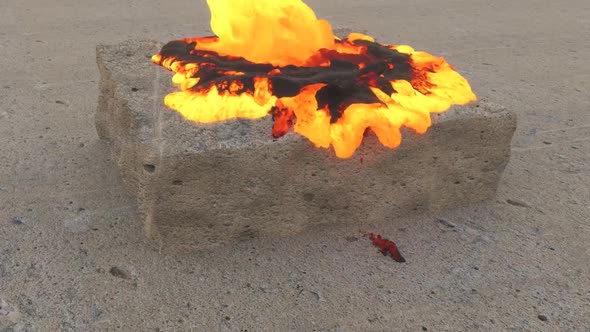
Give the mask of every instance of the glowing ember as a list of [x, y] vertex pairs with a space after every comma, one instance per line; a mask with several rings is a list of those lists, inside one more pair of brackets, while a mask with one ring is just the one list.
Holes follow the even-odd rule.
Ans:
[[404, 45], [392, 46], [376, 43], [371, 37], [354, 33], [342, 40], [335, 37], [328, 22], [317, 19], [313, 11], [300, 0], [207, 0], [212, 14], [211, 26], [217, 37], [196, 37], [169, 42], [151, 60], [175, 73], [173, 81], [181, 90], [165, 96], [165, 104], [191, 121], [209, 123], [238, 118], [256, 119], [271, 115], [274, 119], [273, 136], [277, 138], [283, 136], [291, 129], [307, 138], [318, 147], [328, 148], [333, 145], [337, 157], [350, 158], [360, 145], [365, 134], [369, 128], [384, 146], [395, 149], [401, 142], [400, 128], [404, 126], [423, 134], [431, 125], [430, 113], [447, 111], [453, 104], [464, 105], [476, 99], [467, 81], [443, 59]]
[[405, 263], [406, 261], [399, 251], [399, 250], [396, 244], [390, 240], [384, 238], [380, 235], [376, 235], [372, 233], [366, 233], [359, 229], [359, 233], [363, 235], [364, 237], [368, 236], [374, 246], [378, 248], [379, 252], [385, 256], [390, 255], [393, 260], [399, 263]]

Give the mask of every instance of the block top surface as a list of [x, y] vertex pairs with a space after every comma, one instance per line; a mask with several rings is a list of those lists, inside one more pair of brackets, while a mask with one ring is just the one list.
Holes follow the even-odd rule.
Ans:
[[[149, 40], [131, 40], [115, 45], [98, 45], [97, 50], [97, 60], [102, 79], [114, 89], [115, 99], [126, 106], [126, 110], [138, 131], [128, 133], [147, 146], [153, 146], [166, 154], [187, 154], [219, 149], [235, 149], [252, 148], [273, 144], [289, 144], [298, 143], [313, 146], [306, 138], [292, 132], [279, 139], [274, 139], [271, 134], [273, 122], [270, 116], [258, 120], [239, 119], [210, 124], [200, 124], [184, 119], [181, 115], [165, 106], [163, 102], [165, 95], [176, 90], [171, 81], [172, 74], [163, 68], [152, 63], [150, 58], [160, 50], [162, 43]], [[515, 122], [514, 114], [499, 106], [488, 102], [479, 102], [465, 106], [456, 106], [444, 113], [432, 114], [433, 126], [440, 126], [446, 122], [470, 120], [480, 118], [503, 118], [509, 123]], [[418, 135], [405, 135], [403, 145], [411, 144], [412, 140], [420, 139]]]

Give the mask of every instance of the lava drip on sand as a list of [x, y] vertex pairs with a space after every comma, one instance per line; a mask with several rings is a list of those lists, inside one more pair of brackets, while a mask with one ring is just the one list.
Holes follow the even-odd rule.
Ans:
[[377, 235], [373, 233], [366, 233], [361, 230], [358, 231], [365, 237], [369, 237], [373, 245], [378, 248], [380, 253], [381, 253], [385, 256], [389, 256], [395, 261], [399, 263], [404, 263], [406, 262], [405, 258], [401, 254], [396, 244], [392, 241], [388, 239], [384, 238], [380, 235]]

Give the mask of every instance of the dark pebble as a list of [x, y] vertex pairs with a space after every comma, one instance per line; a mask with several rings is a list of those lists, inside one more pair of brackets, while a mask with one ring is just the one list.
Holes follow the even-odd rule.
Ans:
[[456, 226], [457, 225], [444, 219], [438, 219], [437, 221], [441, 224], [449, 228], [455, 228]]
[[11, 224], [18, 225], [22, 225], [24, 224], [23, 220], [22, 220], [19, 218], [13, 218], [11, 222], [13, 223]]
[[112, 267], [109, 271], [111, 275], [112, 275], [118, 278], [126, 279], [130, 279], [130, 273], [125, 270], [121, 268], [117, 267]]
[[529, 204], [523, 201], [515, 199], [507, 199], [506, 202], [511, 205], [519, 207], [529, 208], [530, 206]]
[[353, 242], [358, 241], [358, 238], [353, 236], [349, 236], [345, 238], [348, 242]]
[[538, 319], [544, 322], [548, 321], [548, 318], [544, 315], [538, 315]]

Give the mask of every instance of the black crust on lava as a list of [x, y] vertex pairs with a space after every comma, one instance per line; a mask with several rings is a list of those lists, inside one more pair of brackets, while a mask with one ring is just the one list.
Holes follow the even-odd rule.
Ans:
[[[195, 50], [195, 43], [188, 43], [182, 40], [170, 42], [163, 47], [160, 53], [163, 58], [172, 57], [182, 64], [198, 62], [200, 69], [195, 76], [200, 78], [199, 83], [191, 89], [198, 91], [209, 89], [213, 85], [217, 85], [220, 92], [226, 89], [220, 85], [236, 80], [243, 84], [243, 88], [235, 93], [250, 92], [254, 91], [254, 77], [266, 77], [271, 81], [273, 95], [277, 97], [292, 97], [298, 94], [303, 87], [319, 83], [327, 84], [315, 94], [320, 109], [328, 105], [332, 123], [336, 122], [348, 106], [357, 103], [380, 103], [379, 99], [371, 92], [370, 87], [378, 88], [388, 94], [395, 92], [389, 82], [393, 80], [411, 80], [413, 74], [409, 56], [374, 42], [359, 40], [352, 43], [366, 46], [367, 52], [360, 55], [348, 55], [329, 50], [320, 50], [330, 61], [330, 67], [304, 67], [292, 66], [278, 67], [268, 64], [257, 64], [240, 57], [223, 56], [211, 51]], [[231, 71], [245, 73], [245, 75], [236, 76], [224, 74]], [[281, 73], [268, 75], [274, 69], [279, 69]], [[366, 63], [364, 69], [358, 69], [358, 63]]]

